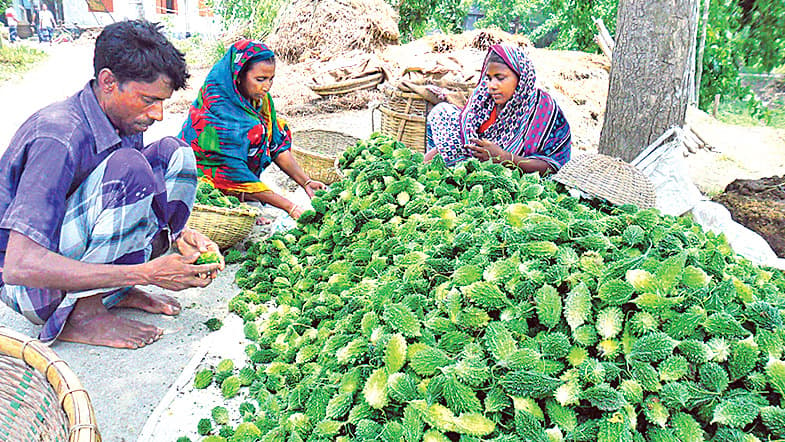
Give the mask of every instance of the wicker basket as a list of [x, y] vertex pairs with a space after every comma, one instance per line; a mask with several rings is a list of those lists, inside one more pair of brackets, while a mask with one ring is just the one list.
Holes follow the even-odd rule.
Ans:
[[553, 176], [554, 180], [567, 186], [576, 188], [594, 197], [599, 197], [615, 205], [633, 204], [641, 208], [654, 208], [656, 201], [656, 192], [651, 182], [643, 173], [633, 166], [619, 159], [600, 154], [584, 153], [571, 159]]
[[328, 145], [340, 148], [341, 153], [348, 147], [357, 143], [358, 138], [339, 132], [316, 129], [299, 131], [292, 134], [293, 139], [292, 152], [296, 160], [303, 170], [311, 178], [329, 184], [336, 182], [341, 178], [335, 165], [338, 155], [327, 155], [316, 152], [319, 147]]
[[99, 442], [101, 438], [97, 428], [93, 407], [88, 394], [70, 367], [49, 348], [40, 342], [4, 327], [0, 327], [0, 408], [0, 440], [19, 442], [61, 441], [76, 442]]
[[332, 83], [328, 85], [315, 85], [309, 86], [314, 92], [321, 96], [337, 95], [344, 94], [354, 91], [365, 89], [372, 88], [379, 84], [384, 79], [384, 74], [380, 72], [375, 73], [357, 78]]
[[424, 152], [426, 145], [426, 117], [432, 106], [431, 104], [418, 94], [411, 92], [406, 92], [389, 85], [382, 89], [385, 95], [385, 100], [378, 108], [381, 113], [381, 123], [380, 132], [390, 136], [403, 143], [411, 150]]
[[245, 205], [238, 208], [225, 208], [199, 204], [195, 204], [187, 224], [188, 226], [204, 234], [216, 243], [220, 249], [225, 249], [248, 237], [259, 214], [258, 211], [249, 206]]

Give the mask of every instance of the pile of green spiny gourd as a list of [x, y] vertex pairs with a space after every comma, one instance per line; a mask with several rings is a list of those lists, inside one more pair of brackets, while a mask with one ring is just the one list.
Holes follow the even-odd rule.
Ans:
[[629, 206], [585, 205], [557, 188], [558, 184], [497, 165], [470, 161], [448, 170], [438, 158], [431, 163], [388, 138], [375, 135], [344, 152], [341, 162], [348, 177], [312, 199], [314, 210], [303, 213], [297, 228], [252, 246], [235, 279], [243, 291], [230, 301], [230, 309], [244, 318], [249, 364], [239, 371], [230, 360], [195, 375], [196, 388], [219, 387], [226, 398], [242, 395], [240, 426], [231, 426], [221, 406], [199, 424], [206, 441], [477, 441], [757, 441], [785, 437], [785, 376], [783, 319], [785, 280], [781, 272], [761, 269], [734, 255], [723, 237], [705, 232], [689, 218], [674, 218]]
[[197, 188], [196, 203], [215, 207], [228, 208], [236, 208], [241, 206], [242, 204], [238, 198], [234, 196], [226, 196], [218, 189], [208, 182], [203, 180], [199, 180]]

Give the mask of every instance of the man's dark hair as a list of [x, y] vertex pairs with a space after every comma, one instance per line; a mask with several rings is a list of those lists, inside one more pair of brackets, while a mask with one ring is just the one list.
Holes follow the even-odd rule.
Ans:
[[185, 61], [184, 54], [175, 48], [172, 44], [161, 32], [162, 25], [142, 20], [128, 20], [111, 24], [105, 27], [96, 40], [94, 54], [94, 74], [97, 78], [99, 72], [105, 68], [110, 69], [120, 83], [131, 81], [151, 83], [157, 80], [160, 73], [166, 76], [171, 80], [174, 91], [184, 88], [189, 75]]

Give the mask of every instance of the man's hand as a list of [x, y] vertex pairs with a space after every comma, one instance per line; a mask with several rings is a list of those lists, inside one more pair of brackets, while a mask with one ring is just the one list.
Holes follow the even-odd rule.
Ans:
[[465, 148], [469, 150], [475, 158], [476, 158], [480, 161], [486, 161], [490, 160], [496, 162], [501, 162], [507, 158], [503, 155], [510, 155], [496, 144], [486, 139], [469, 138], [469, 143], [465, 145]]
[[[186, 226], [175, 241], [176, 246], [181, 255], [188, 256], [194, 253], [200, 254], [210, 251], [216, 252], [219, 256], [221, 261], [218, 270], [222, 271], [225, 267], [224, 259], [220, 252], [219, 248], [215, 242], [200, 232]], [[209, 278], [214, 279], [216, 275], [211, 273]]]
[[[200, 251], [194, 251], [188, 254], [168, 254], [141, 265], [145, 268], [145, 273], [148, 279], [147, 283], [169, 290], [177, 291], [193, 287], [205, 287], [211, 283], [219, 269], [223, 269], [223, 263], [217, 263], [198, 265], [193, 264], [200, 256]], [[202, 275], [210, 275], [207, 279]]]

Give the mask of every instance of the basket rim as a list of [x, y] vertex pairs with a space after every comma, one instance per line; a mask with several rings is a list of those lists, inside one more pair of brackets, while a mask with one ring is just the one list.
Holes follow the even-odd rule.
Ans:
[[[439, 81], [431, 82], [423, 81], [405, 80], [413, 84], [419, 86], [434, 86], [445, 89], [450, 89], [455, 91], [470, 92], [477, 86], [476, 82]], [[415, 92], [402, 90], [398, 85], [387, 83], [380, 86], [383, 90], [383, 92], [407, 98], [413, 98], [417, 97], [423, 99], [423, 97]]]
[[380, 111], [391, 116], [402, 119], [419, 123], [426, 123], [426, 117], [422, 116], [401, 113], [393, 110], [383, 105], [380, 105], [379, 108]]
[[347, 80], [337, 82], [326, 85], [321, 85], [317, 84], [308, 86], [311, 90], [320, 95], [342, 94], [356, 90], [374, 86], [382, 81], [384, 76], [383, 72], [377, 72], [371, 74]]
[[[299, 146], [293, 142], [291, 146], [291, 150], [324, 160], [331, 161], [337, 156], [335, 155], [327, 155]], [[318, 129], [305, 129], [292, 132], [292, 138], [294, 139], [297, 134], [315, 132], [340, 135], [344, 137], [353, 139], [355, 143], [361, 139], [354, 136], [343, 132], [330, 130]]]
[[45, 377], [47, 381], [57, 395], [59, 403], [69, 421], [68, 440], [72, 442], [96, 442], [102, 440], [97, 425], [94, 410], [88, 393], [75, 373], [66, 362], [50, 348], [40, 341], [0, 325], [0, 354], [22, 361]]
[[259, 215], [258, 210], [250, 205], [243, 204], [244, 207], [233, 208], [229, 208], [213, 206], [203, 204], [199, 203], [194, 203], [193, 210], [198, 210], [217, 213], [225, 215], [244, 216], [255, 217]]
[[[553, 176], [553, 180], [567, 186], [577, 188], [593, 197], [602, 198], [614, 204], [634, 204], [642, 208], [656, 207], [656, 189], [648, 177], [641, 171], [631, 164], [618, 158], [594, 152], [586, 152], [571, 159]], [[614, 172], [611, 180], [606, 175], [610, 169]]]
[[332, 161], [337, 156], [330, 156], [309, 150], [309, 149], [292, 146], [291, 150], [299, 153], [314, 157], [321, 160]]

